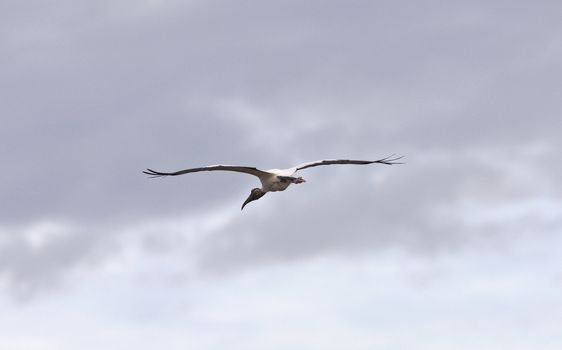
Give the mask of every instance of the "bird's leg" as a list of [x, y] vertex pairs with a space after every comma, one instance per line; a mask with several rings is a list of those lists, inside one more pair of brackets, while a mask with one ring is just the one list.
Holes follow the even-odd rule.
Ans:
[[296, 184], [298, 184], [306, 182], [302, 177], [294, 178], [296, 177], [286, 176], [278, 176], [277, 178], [282, 182], [290, 182]]
[[297, 177], [299, 178], [296, 178], [293, 182], [296, 184], [298, 184], [306, 182], [302, 177]]

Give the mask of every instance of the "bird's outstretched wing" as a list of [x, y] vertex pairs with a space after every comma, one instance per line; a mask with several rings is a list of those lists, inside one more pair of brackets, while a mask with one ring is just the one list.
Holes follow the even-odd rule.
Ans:
[[206, 171], [228, 171], [239, 172], [249, 174], [256, 176], [261, 179], [271, 175], [270, 173], [260, 170], [254, 167], [239, 166], [223, 165], [212, 165], [210, 166], [202, 167], [186, 169], [173, 172], [164, 172], [156, 171], [151, 169], [147, 169], [142, 172], [153, 177], [174, 176], [197, 172]]
[[364, 160], [352, 160], [344, 159], [322, 160], [305, 163], [299, 165], [295, 167], [297, 171], [298, 170], [324, 165], [345, 164], [363, 165], [376, 163], [381, 164], [390, 165], [399, 164], [403, 164], [402, 162], [398, 162], [398, 160], [402, 160], [403, 156], [398, 156], [392, 155], [387, 157], [380, 159], [372, 161]]

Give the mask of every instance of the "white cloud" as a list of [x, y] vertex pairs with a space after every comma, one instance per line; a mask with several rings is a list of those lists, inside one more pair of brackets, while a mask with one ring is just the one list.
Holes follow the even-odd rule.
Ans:
[[562, 306], [557, 302], [562, 286], [553, 279], [560, 274], [558, 248], [561, 239], [537, 241], [529, 237], [516, 240], [502, 252], [492, 249], [445, 254], [434, 258], [414, 257], [398, 249], [359, 258], [326, 257], [285, 265], [266, 266], [226, 277], [193, 276], [181, 283], [164, 277], [170, 275], [171, 267], [183, 264], [185, 257], [182, 251], [149, 259], [138, 254], [119, 269], [84, 270], [82, 274], [73, 276], [75, 287], [70, 290], [32, 301], [21, 307], [3, 302], [3, 316], [0, 325], [9, 336], [0, 340], [1, 346], [30, 343], [29, 348], [40, 340], [45, 350], [56, 346], [61, 350], [74, 348], [87, 338], [84, 348], [118, 349], [125, 344], [146, 350], [160, 343], [173, 350], [193, 345], [201, 349], [218, 349], [228, 345], [234, 349], [292, 348], [335, 349], [344, 344], [350, 349], [401, 347], [424, 349], [444, 348], [454, 345], [459, 349], [511, 347], [520, 350], [558, 338], [554, 324], [559, 324]]

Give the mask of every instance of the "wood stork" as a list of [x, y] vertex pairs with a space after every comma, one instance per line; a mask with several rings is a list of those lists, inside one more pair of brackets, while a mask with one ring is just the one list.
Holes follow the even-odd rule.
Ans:
[[300, 184], [306, 182], [302, 177], [295, 177], [294, 175], [297, 171], [312, 167], [324, 165], [345, 164], [363, 165], [376, 163], [388, 165], [401, 164], [404, 163], [396, 162], [404, 157], [391, 155], [387, 157], [373, 161], [363, 160], [333, 159], [316, 161], [305, 163], [286, 169], [272, 169], [264, 171], [254, 167], [225, 165], [213, 165], [202, 167], [186, 169], [173, 172], [161, 172], [150, 169], [146, 169], [143, 173], [155, 177], [174, 176], [203, 171], [228, 171], [239, 172], [253, 175], [259, 178], [263, 187], [252, 189], [249, 196], [242, 205], [241, 210], [250, 202], [258, 199], [262, 197], [268, 192], [284, 191], [290, 184]]

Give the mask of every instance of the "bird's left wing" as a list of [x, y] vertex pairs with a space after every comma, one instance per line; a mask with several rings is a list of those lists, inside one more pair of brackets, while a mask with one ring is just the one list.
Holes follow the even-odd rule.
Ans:
[[202, 167], [186, 169], [173, 172], [162, 172], [149, 169], [142, 172], [152, 177], [173, 176], [181, 175], [191, 173], [205, 171], [230, 171], [243, 173], [250, 174], [256, 176], [261, 179], [271, 175], [270, 173], [260, 170], [254, 167], [241, 166], [223, 165], [212, 165], [210, 166]]
[[305, 163], [299, 165], [292, 169], [296, 169], [295, 171], [318, 166], [324, 165], [345, 164], [364, 165], [376, 163], [381, 164], [389, 165], [400, 164], [404, 163], [396, 162], [404, 157], [402, 156], [398, 156], [392, 155], [387, 157], [380, 159], [372, 161], [366, 160], [356, 160], [342, 159], [322, 160]]

